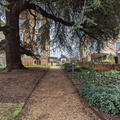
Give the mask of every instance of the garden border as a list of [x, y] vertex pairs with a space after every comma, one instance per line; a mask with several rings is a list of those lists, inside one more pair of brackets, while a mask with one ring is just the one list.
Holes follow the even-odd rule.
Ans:
[[[106, 118], [98, 111], [94, 109], [96, 108], [89, 106], [88, 105], [88, 103], [86, 99], [82, 97], [79, 96], [80, 100], [82, 100], [82, 102], [84, 102], [87, 106], [87, 107], [91, 109], [95, 114], [96, 116], [102, 120], [106, 120]], [[64, 70], [66, 74], [65, 73], [66, 77], [70, 79], [78, 94], [79, 94], [79, 88], [78, 88], [73, 80], [70, 75], [66, 70]]]

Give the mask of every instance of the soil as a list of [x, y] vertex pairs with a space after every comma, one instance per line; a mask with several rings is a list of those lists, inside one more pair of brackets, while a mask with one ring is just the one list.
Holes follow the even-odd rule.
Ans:
[[3, 70], [0, 70], [0, 119], [1, 117], [1, 116], [5, 116], [9, 117], [16, 108], [22, 103], [24, 104], [27, 99], [35, 86], [37, 81], [43, 76], [46, 71], [47, 70], [41, 69], [31, 69], [33, 68], [26, 70], [14, 70], [11, 72], [7, 72]]
[[63, 70], [59, 69], [50, 69], [44, 77], [40, 82], [37, 87], [33, 92], [30, 97], [22, 112], [16, 119], [17, 120], [99, 120], [99, 118], [94, 114], [92, 110], [88, 108], [84, 102], [80, 101], [79, 95], [78, 94], [70, 79], [67, 78]]

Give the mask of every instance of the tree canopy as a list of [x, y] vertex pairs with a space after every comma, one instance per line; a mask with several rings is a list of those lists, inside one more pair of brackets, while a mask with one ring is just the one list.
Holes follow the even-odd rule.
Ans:
[[[10, 24], [10, 16], [17, 17], [15, 16], [20, 15], [21, 12], [25, 10], [30, 10], [28, 11], [34, 10], [39, 13], [44, 17], [46, 17], [46, 18], [53, 33], [53, 37], [54, 39], [50, 42], [54, 45], [56, 45], [63, 48], [67, 48], [70, 52], [71, 47], [73, 44], [77, 48], [88, 45], [91, 41], [98, 41], [100, 45], [98, 46], [102, 47], [105, 43], [105, 42], [109, 40], [113, 40], [118, 37], [117, 36], [119, 32], [120, 26], [120, 14], [119, 9], [120, 1], [118, 0], [66, 0], [16, 0], [2, 0], [0, 3], [1, 10], [5, 11], [6, 12], [5, 17], [6, 15], [6, 25], [0, 27], [0, 31], [3, 31], [5, 35], [10, 34], [9, 30], [12, 29], [17, 29], [12, 27], [18, 27], [17, 26], [12, 26], [12, 24]], [[10, 42], [7, 46], [9, 47]]]

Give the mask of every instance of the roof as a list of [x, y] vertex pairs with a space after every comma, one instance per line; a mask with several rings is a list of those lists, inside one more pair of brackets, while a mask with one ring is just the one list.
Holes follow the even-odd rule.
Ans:
[[69, 59], [64, 55], [62, 53], [60, 58], [64, 58]]
[[49, 59], [59, 59], [56, 57], [49, 57]]

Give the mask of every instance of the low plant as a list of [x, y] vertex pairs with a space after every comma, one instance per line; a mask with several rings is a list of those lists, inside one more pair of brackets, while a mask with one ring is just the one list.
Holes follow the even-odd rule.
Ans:
[[[14, 112], [9, 115], [5, 116], [0, 116], [0, 120], [15, 120], [15, 119], [22, 111], [22, 110], [24, 103], [20, 103], [16, 109], [15, 108]], [[2, 112], [4, 112], [3, 109]], [[5, 109], [4, 108], [4, 110], [5, 110]]]
[[71, 72], [72, 72], [72, 63], [64, 63], [62, 66], [66, 71]]
[[84, 89], [84, 91], [86, 96], [88, 100], [90, 105], [92, 106], [96, 106], [97, 107], [102, 111], [107, 113], [114, 114], [120, 113], [120, 86], [115, 86], [117, 87], [111, 86], [101, 86], [97, 87], [92, 85], [88, 86]]
[[11, 118], [7, 117], [0, 116], [0, 120], [11, 120], [9, 119]]
[[79, 81], [78, 85], [80, 86], [82, 93], [79, 95], [85, 96], [88, 100], [90, 106], [94, 106], [99, 108], [101, 111], [112, 114], [116, 114], [120, 113], [120, 73], [117, 71], [102, 72], [98, 72], [93, 70], [83, 70], [80, 72], [76, 72], [73, 74], [72, 75], [73, 78], [78, 79], [79, 79]]

